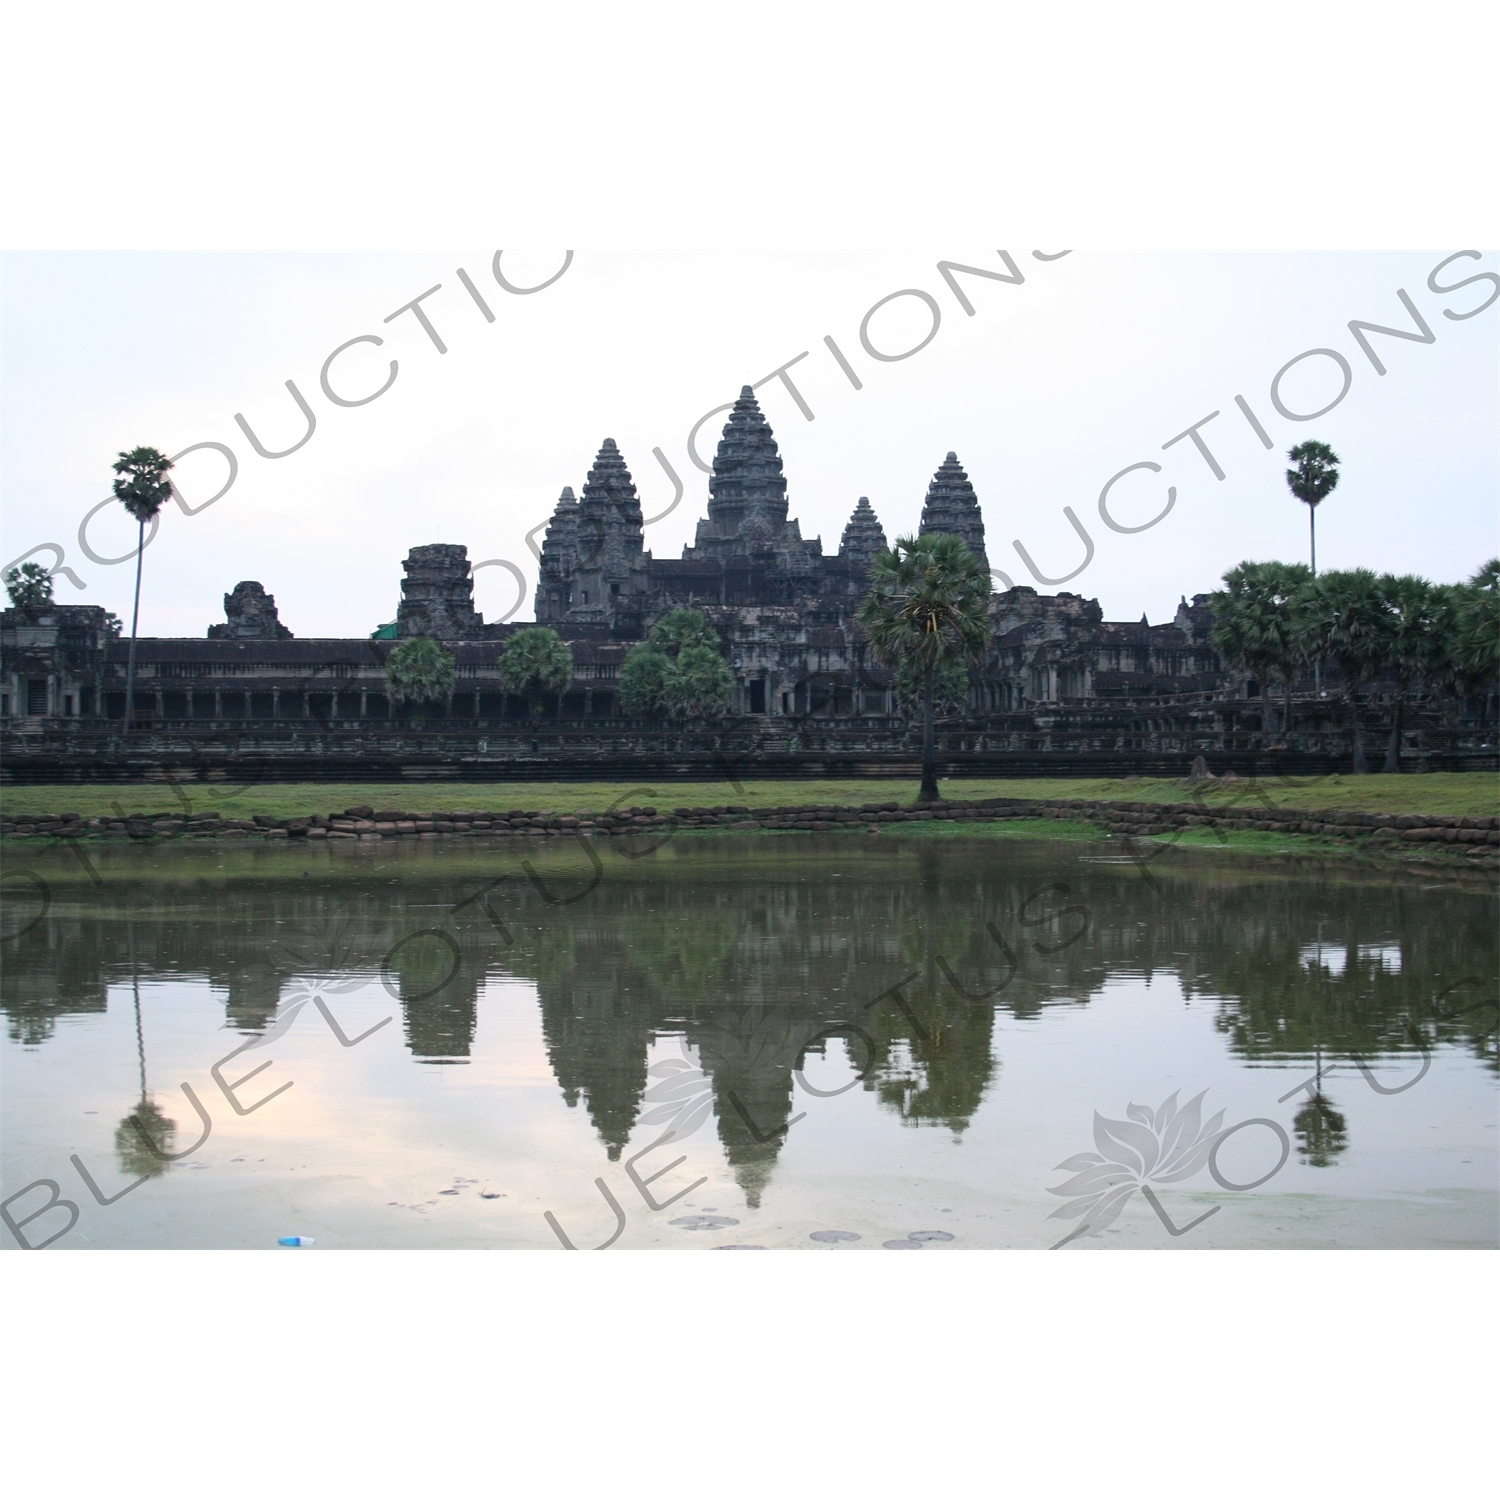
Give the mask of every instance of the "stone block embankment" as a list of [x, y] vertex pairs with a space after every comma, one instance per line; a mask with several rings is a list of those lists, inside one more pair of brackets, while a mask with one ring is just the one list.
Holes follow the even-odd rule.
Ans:
[[1096, 802], [1073, 799], [996, 798], [972, 801], [947, 801], [920, 808], [889, 802], [853, 805], [805, 804], [753, 809], [743, 803], [662, 811], [647, 805], [564, 814], [545, 809], [430, 811], [364, 806], [283, 818], [262, 814], [244, 820], [216, 814], [84, 817], [75, 813], [0, 816], [0, 836], [13, 839], [192, 840], [301, 840], [346, 843], [402, 839], [551, 837], [582, 834], [597, 837], [625, 836], [669, 830], [870, 831], [898, 823], [935, 821], [978, 823], [1023, 819], [1089, 821], [1111, 835], [1151, 839], [1193, 829], [1266, 832], [1363, 841], [1371, 848], [1437, 845], [1463, 846], [1480, 857], [1500, 855], [1500, 818], [1380, 814], [1253, 805], [1211, 807], [1205, 803]]
[[1214, 808], [1196, 804], [1117, 803], [1093, 804], [1092, 818], [1111, 833], [1144, 837], [1160, 836], [1191, 828], [1308, 835], [1342, 839], [1364, 839], [1376, 845], [1440, 843], [1486, 847], [1500, 846], [1500, 817], [1378, 814], [1337, 810], [1298, 809], [1270, 806], [1241, 806]]

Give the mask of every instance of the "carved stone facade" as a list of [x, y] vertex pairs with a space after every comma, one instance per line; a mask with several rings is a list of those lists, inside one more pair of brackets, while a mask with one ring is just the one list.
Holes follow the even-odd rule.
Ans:
[[38, 607], [9, 608], [0, 613], [0, 716], [8, 720], [83, 720], [101, 715], [100, 685], [104, 676], [107, 651], [114, 638], [107, 622], [107, 612], [103, 607], [49, 604]]
[[733, 407], [713, 461], [707, 516], [698, 523], [695, 540], [678, 559], [656, 559], [644, 547], [642, 516], [632, 479], [613, 440], [607, 439], [589, 476], [580, 508], [565, 489], [547, 529], [535, 606], [537, 622], [560, 628], [574, 621], [605, 622], [619, 639], [639, 639], [660, 616], [675, 608], [783, 606], [812, 611], [851, 611], [863, 594], [869, 559], [885, 542], [878, 520], [865, 499], [855, 510], [838, 556], [824, 557], [821, 540], [804, 541], [796, 518], [790, 518], [787, 485], [777, 444], [751, 388], [745, 386]]
[[989, 571], [989, 564], [985, 550], [983, 522], [975, 492], [955, 453], [950, 450], [929, 485], [919, 528], [919, 535], [934, 533], [960, 536]]
[[[803, 720], [862, 722], [873, 732], [902, 732], [891, 673], [875, 661], [853, 614], [867, 587], [868, 568], [888, 537], [867, 497], [859, 497], [834, 556], [800, 534], [774, 434], [748, 386], [734, 404], [714, 458], [705, 517], [679, 559], [657, 559], [645, 548], [642, 510], [626, 460], [612, 439], [604, 440], [579, 496], [564, 488], [545, 532], [535, 596], [536, 620], [557, 630], [573, 652], [575, 681], [548, 712], [575, 724], [619, 717], [618, 678], [625, 655], [663, 615], [678, 607], [700, 608], [718, 630], [736, 683], [730, 716], [747, 721], [780, 720], [793, 735]], [[521, 624], [487, 624], [474, 608], [471, 563], [464, 545], [413, 546], [407, 557], [395, 627], [368, 637], [293, 641], [260, 583], [242, 582], [225, 598], [226, 621], [196, 640], [140, 640], [136, 700], [141, 716], [162, 723], [323, 723], [349, 728], [392, 717], [382, 668], [390, 637], [435, 636], [454, 647], [459, 671], [451, 700], [428, 715], [483, 731], [526, 716], [529, 707], [505, 694], [497, 674], [500, 647]], [[1223, 669], [1209, 642], [1211, 615], [1203, 594], [1182, 603], [1171, 623], [1107, 623], [1096, 600], [1015, 587], [990, 597], [991, 647], [972, 677], [968, 721], [1057, 710], [1130, 711], [1131, 705], [1255, 697], [1257, 688]], [[126, 643], [107, 637], [102, 609], [61, 605], [0, 615], [0, 703], [12, 730], [62, 718], [93, 719], [104, 729], [123, 712]], [[954, 453], [934, 473], [921, 512], [919, 532], [958, 534], [984, 561], [985, 534], [978, 496]]]
[[842, 536], [839, 555], [853, 566], [868, 568], [877, 554], [887, 547], [886, 535], [867, 498], [861, 495], [854, 513], [847, 524]]
[[243, 581], [223, 597], [227, 623], [208, 626], [207, 636], [211, 639], [291, 639], [293, 635], [290, 629], [280, 623], [274, 596], [267, 594], [262, 584], [256, 581]]
[[[565, 488], [547, 530], [535, 603], [536, 618], [565, 636], [580, 622], [604, 625], [613, 639], [635, 641], [674, 607], [701, 608], [720, 630], [736, 680], [736, 713], [777, 716], [894, 714], [891, 674], [874, 661], [853, 618], [874, 556], [887, 545], [887, 535], [867, 497], [860, 497], [834, 556], [824, 556], [820, 539], [804, 540], [790, 507], [778, 445], [750, 387], [744, 387], [734, 405], [713, 461], [707, 514], [680, 560], [656, 559], [644, 547], [635, 489], [614, 441], [607, 440], [589, 477], [583, 508]], [[1068, 593], [1044, 598], [1026, 586], [991, 597], [994, 649], [972, 676], [974, 712], [1008, 712], [1066, 700], [1215, 691], [1228, 684], [1208, 640], [1211, 619], [1202, 595], [1182, 606], [1169, 626], [1105, 624], [1098, 604]], [[957, 534], [989, 568], [980, 502], [956, 454], [949, 451], [928, 487], [917, 533]], [[590, 514], [590, 486], [600, 497]]]
[[466, 546], [450, 544], [431, 544], [412, 548], [404, 562], [406, 576], [401, 585], [403, 595], [397, 610], [397, 633], [401, 637], [429, 636], [448, 641], [472, 638], [480, 634], [484, 622], [473, 606], [473, 587]]

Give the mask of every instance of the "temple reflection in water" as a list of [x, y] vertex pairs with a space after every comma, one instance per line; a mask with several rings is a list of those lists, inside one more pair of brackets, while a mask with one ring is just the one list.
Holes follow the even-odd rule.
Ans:
[[[534, 983], [550, 1068], [567, 1104], [584, 1108], [610, 1161], [671, 1127], [647, 1098], [653, 1052], [673, 1041], [697, 1067], [728, 1162], [753, 1205], [800, 1108], [795, 1070], [841, 1046], [878, 1107], [961, 1140], [983, 1098], [1004, 1081], [994, 1035], [996, 1017], [1033, 1018], [1048, 1006], [1088, 1006], [1111, 979], [1170, 977], [1190, 997], [1213, 1003], [1226, 1048], [1248, 1062], [1372, 1060], [1439, 1042], [1457, 1043], [1496, 1066], [1493, 1005], [1497, 949], [1491, 897], [1477, 892], [1264, 876], [1246, 868], [1154, 867], [1154, 884], [1132, 865], [1090, 861], [1046, 845], [832, 840], [789, 863], [765, 840], [682, 840], [635, 860], [608, 853], [598, 884], [577, 850], [531, 851], [537, 880], [492, 858], [465, 864], [421, 848], [375, 872], [352, 859], [311, 879], [262, 878], [252, 857], [223, 873], [188, 862], [61, 887], [45, 917], [5, 945], [0, 995], [12, 1041], [44, 1048], [62, 1017], [104, 1012], [109, 986], [175, 978], [204, 981], [230, 1027], [251, 1037], [320, 982], [346, 983], [381, 972], [400, 1004], [406, 1046], [416, 1063], [464, 1063], [474, 1048], [481, 996], [495, 978]], [[1313, 1165], [1332, 1165], [1345, 1145], [1343, 1115], [1319, 1084], [1296, 1117], [1300, 1157]], [[694, 1105], [690, 1078], [678, 1091], [684, 1110]]]

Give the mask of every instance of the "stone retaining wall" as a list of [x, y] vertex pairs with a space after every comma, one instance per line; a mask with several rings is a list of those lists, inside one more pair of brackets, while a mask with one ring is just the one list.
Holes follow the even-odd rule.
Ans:
[[0, 815], [0, 836], [19, 840], [48, 837], [131, 840], [194, 839], [373, 841], [399, 839], [547, 837], [581, 833], [604, 837], [671, 829], [781, 830], [794, 831], [875, 830], [886, 824], [927, 821], [976, 822], [1044, 818], [1093, 822], [1110, 834], [1149, 838], [1193, 828], [1313, 835], [1367, 841], [1372, 847], [1437, 843], [1472, 846], [1476, 854], [1500, 852], [1500, 818], [1387, 814], [1249, 806], [1212, 808], [1200, 803], [1173, 804], [996, 798], [977, 801], [940, 802], [919, 809], [888, 801], [858, 805], [808, 804], [756, 809], [734, 804], [663, 812], [652, 806], [634, 806], [597, 814], [583, 811], [566, 815], [543, 810], [421, 812], [400, 808], [351, 807], [339, 812], [282, 818], [262, 814], [250, 819], [226, 819], [215, 813], [181, 816]]
[[[915, 779], [920, 771], [917, 749], [910, 734], [806, 727], [797, 733], [758, 738], [736, 734], [581, 732], [548, 724], [522, 741], [452, 734], [391, 736], [288, 734], [277, 747], [270, 736], [106, 735], [0, 733], [0, 784], [35, 786], [230, 783], [246, 788], [269, 783], [384, 783], [407, 788], [420, 781], [473, 783], [478, 797], [507, 782], [603, 781], [648, 778], [652, 781]], [[938, 733], [938, 753], [943, 775], [962, 778], [1185, 777], [1200, 753], [1218, 776], [1230, 772], [1241, 778], [1317, 777], [1348, 770], [1348, 754], [1335, 737], [1294, 752], [1270, 752], [1208, 736], [1182, 735], [1158, 748], [1096, 749], [1092, 740], [1055, 732], [1005, 736], [979, 729]], [[1403, 752], [1403, 768], [1414, 771], [1489, 772], [1500, 770], [1500, 755], [1459, 746]]]

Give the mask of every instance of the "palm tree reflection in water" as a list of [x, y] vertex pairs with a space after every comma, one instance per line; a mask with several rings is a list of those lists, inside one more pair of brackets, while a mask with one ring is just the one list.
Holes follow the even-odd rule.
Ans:
[[1295, 1115], [1293, 1121], [1300, 1157], [1310, 1167], [1327, 1167], [1334, 1164], [1334, 1158], [1347, 1148], [1346, 1120], [1321, 1093], [1321, 1047], [1316, 1050], [1316, 1074], [1313, 1092]]
[[[1491, 893], [1240, 865], [1209, 870], [1185, 860], [1148, 887], [1134, 869], [1086, 862], [1053, 846], [954, 839], [818, 841], [789, 862], [785, 842], [677, 839], [650, 860], [618, 860], [586, 902], [558, 909], [524, 877], [498, 885], [500, 851], [430, 860], [428, 848], [412, 848], [410, 867], [340, 861], [323, 880], [280, 881], [230, 867], [219, 888], [236, 921], [205, 923], [195, 893], [164, 875], [147, 886], [153, 905], [115, 883], [73, 917], [48, 919], [8, 944], [0, 1003], [13, 1042], [43, 1047], [63, 1017], [96, 1013], [132, 975], [141, 1075], [118, 1134], [121, 1161], [135, 1178], [159, 1176], [191, 1118], [173, 1123], [151, 1102], [140, 986], [192, 974], [223, 995], [229, 1025], [260, 1031], [283, 1003], [384, 985], [400, 998], [407, 1055], [419, 1062], [463, 1061], [476, 1053], [481, 1008], [533, 986], [542, 1048], [564, 1104], [584, 1110], [609, 1161], [622, 1162], [672, 1128], [677, 1117], [644, 1119], [671, 1104], [708, 1105], [729, 1167], [756, 1193], [788, 1146], [810, 1134], [799, 1112], [853, 1110], [861, 1095], [911, 1128], [970, 1141], [969, 1125], [1002, 1082], [1003, 1029], [1057, 1028], [1079, 1007], [1122, 1004], [1117, 989], [1165, 981], [1194, 1012], [1182, 1024], [1212, 1027], [1233, 1067], [1291, 1069], [1282, 1120], [1300, 1131], [1306, 1165], [1345, 1165], [1356, 1123], [1321, 1093], [1321, 1063], [1410, 1058], [1414, 1026], [1428, 1049], [1444, 1048], [1493, 1073], [1497, 1062], [1488, 976], [1500, 971]], [[525, 849], [555, 891], [582, 868], [571, 840], [552, 851]], [[672, 1075], [647, 1072], [675, 1037], [690, 1051]], [[484, 888], [506, 920], [507, 940], [469, 898]], [[847, 1099], [813, 1105], [797, 1071], [819, 1089], [848, 1089]], [[159, 1049], [177, 1018], [158, 1009], [153, 1040]], [[704, 1113], [690, 1139], [707, 1144], [715, 1127]]]
[[171, 1163], [165, 1158], [176, 1129], [176, 1122], [167, 1117], [149, 1093], [147, 1084], [138, 964], [136, 959], [133, 923], [127, 923], [138, 1056], [140, 1098], [135, 1108], [120, 1121], [115, 1132], [115, 1148], [122, 1170], [133, 1177], [153, 1177], [163, 1174]]
[[[1321, 1085], [1322, 1013], [1321, 1008], [1312, 1015], [1315, 1072], [1312, 1092], [1293, 1118], [1299, 1156], [1307, 1165], [1320, 1168], [1332, 1166], [1335, 1158], [1347, 1148], [1346, 1119], [1323, 1095]], [[1320, 920], [1317, 927], [1316, 952], [1308, 966], [1309, 976], [1320, 989], [1330, 985], [1330, 975], [1323, 959], [1323, 924]], [[1342, 972], [1357, 976], [1357, 960], [1346, 950]]]

